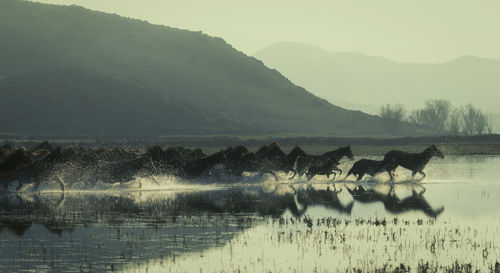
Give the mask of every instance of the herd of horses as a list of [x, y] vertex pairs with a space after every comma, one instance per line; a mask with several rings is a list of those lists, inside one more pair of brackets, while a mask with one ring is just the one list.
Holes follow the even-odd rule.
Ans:
[[[276, 172], [292, 173], [290, 179], [306, 175], [308, 181], [318, 175], [336, 178], [337, 173], [343, 174], [339, 167], [341, 158], [355, 159], [350, 146], [343, 147], [317, 155], [308, 154], [297, 146], [288, 153], [284, 152], [277, 143], [270, 143], [259, 148], [255, 153], [242, 146], [230, 147], [211, 154], [206, 154], [200, 149], [191, 149], [183, 147], [170, 147], [163, 149], [157, 145], [144, 150], [133, 150], [101, 148], [85, 148], [72, 146], [55, 148], [46, 141], [33, 148], [17, 147], [7, 144], [0, 146], [0, 183], [5, 186], [12, 181], [19, 181], [19, 189], [23, 184], [32, 183], [38, 186], [40, 182], [51, 180], [59, 182], [64, 190], [65, 181], [81, 179], [113, 183], [131, 180], [138, 175], [163, 174], [172, 175], [188, 179], [212, 175], [216, 170], [238, 177], [248, 172], [273, 175], [277, 181]], [[420, 153], [410, 153], [396, 150], [388, 151], [382, 160], [361, 159], [355, 163], [346, 176], [355, 175], [359, 181], [366, 175], [374, 175], [387, 171], [392, 181], [396, 167], [401, 166], [412, 171], [414, 177], [418, 172], [425, 177], [424, 168], [433, 156], [444, 157], [442, 153], [434, 144]]]

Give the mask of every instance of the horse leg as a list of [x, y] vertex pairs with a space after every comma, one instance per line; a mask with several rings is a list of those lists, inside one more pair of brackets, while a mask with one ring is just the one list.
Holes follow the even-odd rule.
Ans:
[[299, 170], [298, 174], [298, 178], [302, 177], [304, 174], [308, 175], [306, 174], [307, 170], [305, 169], [301, 171]]
[[364, 174], [365, 173], [360, 173], [359, 175], [358, 173], [357, 181], [359, 181], [363, 178]]
[[306, 173], [306, 175], [309, 182], [316, 174], [314, 174]]
[[415, 176], [417, 173], [418, 172], [414, 170], [413, 172], [412, 170], [412, 177], [416, 177]]
[[392, 170], [389, 170], [387, 171], [390, 177], [390, 181], [394, 181], [394, 174]]
[[391, 194], [395, 194], [394, 187], [395, 186], [391, 185], [390, 189], [387, 195], [388, 196], [393, 195]]
[[297, 171], [293, 170], [292, 169], [293, 175], [292, 176], [288, 178], [290, 180], [294, 178], [297, 174]]
[[274, 171], [269, 171], [270, 174], [274, 177], [275, 181], [278, 181], [278, 177]]
[[[22, 180], [20, 179], [18, 179], [18, 184], [15, 190], [16, 192], [20, 190], [22, 188], [23, 184]], [[9, 183], [5, 183], [4, 185], [4, 189], [7, 190], [9, 185]]]
[[56, 175], [56, 182], [58, 182], [60, 186], [62, 192], [63, 191], [64, 193], [65, 189], [65, 184], [63, 178], [58, 175]]
[[423, 179], [427, 176], [426, 175], [423, 171], [424, 170], [418, 172], [423, 175], [422, 179]]

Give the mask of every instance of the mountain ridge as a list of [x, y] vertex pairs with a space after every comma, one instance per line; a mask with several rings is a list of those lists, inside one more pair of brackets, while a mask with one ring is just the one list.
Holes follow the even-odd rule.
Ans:
[[[264, 61], [265, 64], [280, 71], [295, 83], [304, 87], [311, 92], [341, 106], [354, 105], [362, 105], [356, 109], [376, 114], [378, 107], [387, 103], [401, 103], [407, 105], [410, 109], [422, 107], [426, 99], [448, 98], [456, 105], [462, 105], [470, 102], [488, 111], [496, 109], [495, 103], [490, 99], [500, 88], [500, 81], [497, 75], [500, 74], [500, 60], [464, 55], [444, 63], [408, 63], [398, 62], [382, 57], [370, 56], [360, 53], [331, 53], [319, 47], [297, 43], [278, 43], [269, 46], [257, 52], [254, 56]], [[363, 107], [371, 104], [376, 107]]]
[[[21, 75], [43, 70], [58, 71], [73, 69], [91, 70], [106, 75], [115, 75], [141, 84], [167, 98], [171, 97], [195, 106], [200, 115], [209, 117], [211, 121], [208, 126], [223, 124], [217, 129], [219, 133], [278, 132], [311, 132], [335, 134], [410, 134], [426, 131], [416, 126], [402, 123], [395, 126], [393, 122], [359, 112], [338, 107], [294, 84], [279, 72], [267, 67], [258, 59], [245, 55], [220, 38], [208, 36], [200, 32], [187, 31], [159, 25], [152, 25], [140, 20], [127, 18], [74, 6], [59, 6], [12, 0], [0, 2], [0, 35], [11, 38], [0, 44], [0, 75]], [[79, 82], [83, 86], [78, 87], [83, 93], [85, 82]], [[192, 131], [202, 133], [199, 126]], [[167, 130], [163, 134], [172, 133]]]

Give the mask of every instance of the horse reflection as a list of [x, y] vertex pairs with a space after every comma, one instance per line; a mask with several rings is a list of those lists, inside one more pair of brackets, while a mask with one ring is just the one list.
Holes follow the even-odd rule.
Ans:
[[293, 204], [289, 204], [288, 208], [294, 217], [300, 217], [304, 215], [307, 210], [309, 206], [317, 205], [321, 205], [326, 208], [350, 215], [354, 204], [353, 200], [350, 200], [347, 204], [343, 204], [343, 203], [339, 197], [340, 193], [345, 190], [345, 187], [341, 187], [338, 189], [334, 187], [332, 191], [329, 186], [325, 189], [317, 189], [310, 185], [308, 185], [306, 189], [301, 189], [297, 190], [292, 186], [290, 186], [294, 192], [293, 197]]
[[[50, 231], [55, 234], [61, 235], [63, 230], [70, 230], [70, 224], [60, 219], [62, 217], [50, 217], [55, 215], [55, 213], [62, 213], [62, 207], [64, 206], [65, 196], [63, 191], [55, 201], [51, 198], [47, 199], [43, 199], [38, 195], [32, 195], [32, 201], [27, 202], [17, 195], [8, 196], [0, 202], [0, 213], [2, 210], [9, 211], [16, 208], [16, 213], [15, 217], [0, 217], [0, 231], [5, 227], [10, 232], [18, 236], [23, 236], [28, 229], [35, 223], [40, 223]], [[34, 213], [39, 213], [43, 214], [38, 218], [45, 219], [42, 221], [34, 221]]]
[[[424, 196], [425, 190], [424, 186], [411, 186], [411, 190], [412, 192], [410, 196], [402, 198], [398, 197], [395, 191], [399, 185], [390, 185], [390, 189], [388, 193], [384, 193], [376, 190], [376, 189], [364, 186], [358, 186], [353, 189], [349, 189], [349, 191], [355, 200], [362, 203], [378, 202], [382, 202], [386, 211], [395, 214], [399, 214], [411, 211], [421, 211], [430, 217], [435, 218], [441, 214], [444, 210], [444, 207], [434, 208], [428, 203]], [[418, 188], [422, 188], [419, 192]]]

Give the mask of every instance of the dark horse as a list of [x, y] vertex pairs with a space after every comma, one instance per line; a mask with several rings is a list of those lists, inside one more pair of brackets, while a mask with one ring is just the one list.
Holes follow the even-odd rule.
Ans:
[[292, 170], [293, 174], [289, 179], [293, 179], [298, 173], [299, 177], [306, 173], [308, 169], [312, 166], [317, 165], [317, 167], [321, 166], [324, 162], [328, 161], [332, 158], [336, 159], [336, 161], [340, 161], [344, 156], [348, 157], [351, 160], [355, 160], [352, 152], [350, 146], [345, 146], [332, 151], [326, 152], [320, 155], [310, 155], [306, 154], [302, 155], [296, 157]]
[[432, 157], [437, 156], [444, 159], [444, 154], [435, 146], [437, 145], [432, 145], [420, 153], [410, 153], [397, 150], [393, 150], [386, 153], [380, 167], [379, 171], [387, 171], [392, 181], [394, 178], [394, 170], [399, 166], [401, 166], [412, 171], [412, 177], [419, 173], [423, 175], [422, 180], [426, 175], [423, 170]]
[[357, 176], [357, 180], [360, 181], [366, 173], [367, 175], [374, 176], [383, 171], [381, 168], [383, 161], [372, 160], [368, 159], [362, 159], [354, 163], [353, 167], [349, 170], [345, 178], [349, 177], [351, 174]]
[[317, 164], [310, 166], [306, 173], [307, 179], [310, 180], [316, 175], [326, 175], [328, 179], [332, 173], [334, 175], [333, 179], [335, 179], [336, 175], [336, 171], [340, 172], [340, 174], [342, 174], [342, 170], [337, 167], [340, 163], [339, 162], [335, 157], [332, 157], [327, 160], [321, 164]]

